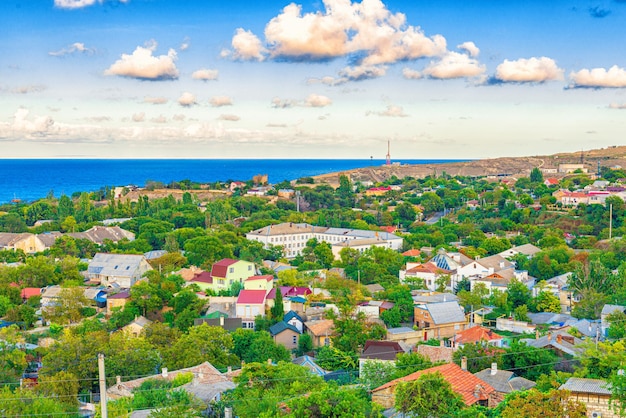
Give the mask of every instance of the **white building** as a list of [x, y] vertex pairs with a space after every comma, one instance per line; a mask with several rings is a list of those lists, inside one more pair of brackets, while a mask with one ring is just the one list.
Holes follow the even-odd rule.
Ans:
[[359, 250], [363, 250], [372, 246], [384, 246], [394, 250], [398, 250], [402, 248], [403, 239], [391, 233], [379, 231], [360, 230], [340, 228], [319, 227], [304, 223], [283, 223], [276, 225], [272, 225], [247, 233], [246, 239], [261, 242], [267, 247], [270, 245], [283, 247], [285, 257], [292, 258], [301, 254], [302, 250], [310, 239], [314, 238], [321, 242], [325, 242], [331, 244], [331, 246], [353, 240], [373, 240], [366, 246], [363, 241], [357, 246]]

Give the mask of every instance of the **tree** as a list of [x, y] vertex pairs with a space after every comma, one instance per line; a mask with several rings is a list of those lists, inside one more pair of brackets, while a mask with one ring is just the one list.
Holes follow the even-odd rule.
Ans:
[[296, 356], [301, 356], [309, 352], [313, 349], [313, 345], [311, 336], [306, 333], [302, 333], [298, 339], [298, 347], [296, 352]]
[[579, 402], [574, 401], [569, 398], [569, 392], [562, 390], [555, 390], [545, 393], [540, 392], [534, 389], [523, 391], [515, 391], [505, 397], [504, 402], [499, 405], [497, 409], [501, 411], [501, 418], [516, 418], [520, 417], [535, 418], [559, 418], [563, 417], [576, 418], [583, 418], [587, 416], [586, 406]]
[[282, 321], [284, 314], [284, 309], [282, 293], [280, 287], [277, 287], [275, 296], [274, 305], [270, 308], [271, 317], [272, 321], [277, 322]]
[[[433, 366], [433, 363], [426, 357], [416, 352], [410, 353], [399, 353], [396, 358], [394, 377], [395, 378], [403, 377], [415, 372], [418, 371], [427, 369]], [[439, 341], [437, 341], [437, 342], [439, 346]]]
[[232, 354], [233, 342], [232, 336], [222, 328], [205, 324], [201, 324], [190, 328], [188, 333], [179, 338], [164, 355], [165, 363], [171, 370], [194, 366], [203, 362], [208, 361], [217, 368], [224, 368], [238, 364], [239, 362], [236, 355]]
[[542, 183], [544, 180], [543, 174], [539, 168], [538, 167], [534, 167], [531, 171], [530, 176], [530, 181], [533, 183]]
[[23, 371], [27, 365], [25, 353], [18, 348], [18, 344], [23, 343], [24, 339], [15, 324], [0, 330], [0, 380], [3, 382], [18, 384]]
[[366, 361], [360, 366], [359, 381], [369, 390], [374, 389], [394, 379], [394, 373], [396, 372], [396, 368], [394, 364], [390, 362], [384, 362], [373, 360], [375, 361]]
[[480, 371], [491, 367], [492, 362], [497, 363], [499, 368], [501, 368], [503, 363], [502, 354], [504, 354], [504, 350], [495, 347], [485, 342], [480, 342], [474, 343], [465, 344], [453, 353], [453, 361], [459, 366], [461, 363], [464, 356], [467, 360], [467, 370], [471, 373], [476, 373]]
[[289, 412], [282, 412], [276, 415], [262, 414], [261, 417], [276, 416], [294, 418], [308, 417], [312, 418], [317, 417], [364, 417], [369, 416], [371, 417], [378, 416], [370, 411], [371, 407], [367, 392], [361, 388], [339, 387], [335, 384], [328, 384], [306, 396], [298, 396], [286, 402], [286, 410]]
[[74, 405], [78, 405], [79, 382], [77, 377], [69, 372], [62, 371], [50, 376], [44, 376], [38, 379], [37, 392], [46, 397], [51, 398], [57, 398], [59, 402]]
[[507, 286], [507, 290], [508, 296], [507, 300], [511, 303], [512, 307], [515, 308], [521, 305], [527, 305], [531, 297], [531, 291], [524, 283], [514, 277]]
[[89, 305], [89, 300], [85, 297], [83, 288], [79, 287], [73, 287], [69, 288], [65, 288], [60, 290], [56, 304], [44, 310], [44, 316], [47, 320], [63, 324], [69, 323], [70, 324], [77, 322], [82, 318], [82, 309]]
[[397, 385], [395, 392], [395, 406], [397, 410], [406, 414], [410, 414], [421, 417], [435, 417], [454, 416], [465, 406], [460, 395], [453, 391], [449, 382], [439, 373], [425, 373], [417, 379], [411, 382], [402, 382]]
[[535, 381], [543, 374], [548, 374], [553, 370], [557, 360], [557, 357], [552, 350], [533, 347], [529, 346], [525, 343], [517, 341], [513, 341], [502, 357], [502, 368], [509, 370], [515, 370], [519, 376]]
[[612, 339], [623, 339], [626, 335], [626, 314], [617, 309], [606, 316], [606, 320], [610, 325], [607, 331], [607, 336]]

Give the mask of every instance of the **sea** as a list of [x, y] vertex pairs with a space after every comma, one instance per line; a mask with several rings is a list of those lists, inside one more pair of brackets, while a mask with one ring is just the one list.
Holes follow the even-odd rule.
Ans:
[[[141, 187], [149, 181], [155, 181], [167, 184], [174, 181], [190, 180], [194, 182], [205, 183], [232, 180], [246, 181], [259, 174], [267, 174], [269, 183], [278, 183], [284, 180], [294, 180], [299, 178], [352, 169], [383, 165], [385, 160], [331, 159], [0, 159], [0, 204], [15, 201], [32, 202], [50, 195], [58, 197], [64, 194], [70, 196], [76, 192], [87, 192], [96, 191], [107, 186], [111, 187], [133, 185]], [[393, 163], [408, 164], [425, 164], [455, 162], [464, 160], [449, 160], [424, 159], [420, 160], [394, 160]]]

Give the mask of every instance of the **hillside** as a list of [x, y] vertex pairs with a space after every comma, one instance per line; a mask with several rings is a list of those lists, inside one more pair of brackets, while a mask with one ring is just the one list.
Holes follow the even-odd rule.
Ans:
[[362, 181], [381, 182], [393, 176], [400, 178], [409, 177], [421, 178], [431, 175], [440, 175], [444, 172], [453, 176], [528, 176], [533, 167], [557, 169], [559, 164], [580, 164], [582, 155], [583, 163], [589, 172], [596, 172], [599, 164], [607, 167], [622, 166], [626, 167], [626, 145], [573, 153], [561, 153], [552, 155], [520, 157], [508, 157], [452, 163], [415, 165], [399, 165], [366, 167], [342, 172], [325, 174], [314, 177], [316, 183], [326, 183], [337, 186], [339, 177], [342, 173], [349, 175], [352, 181]]

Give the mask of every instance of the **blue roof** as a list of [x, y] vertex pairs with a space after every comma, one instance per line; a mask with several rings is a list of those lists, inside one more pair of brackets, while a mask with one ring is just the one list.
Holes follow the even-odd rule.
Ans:
[[299, 334], [300, 334], [300, 331], [295, 327], [294, 326], [283, 321], [282, 321], [275, 324], [269, 328], [270, 334], [273, 336], [278, 334], [286, 330], [291, 330]]
[[[304, 322], [302, 318], [299, 316], [297, 312], [293, 311], [288, 311], [284, 316], [283, 321], [286, 322], [294, 318], [298, 319], [300, 322]], [[291, 298], [292, 302], [294, 298]]]

